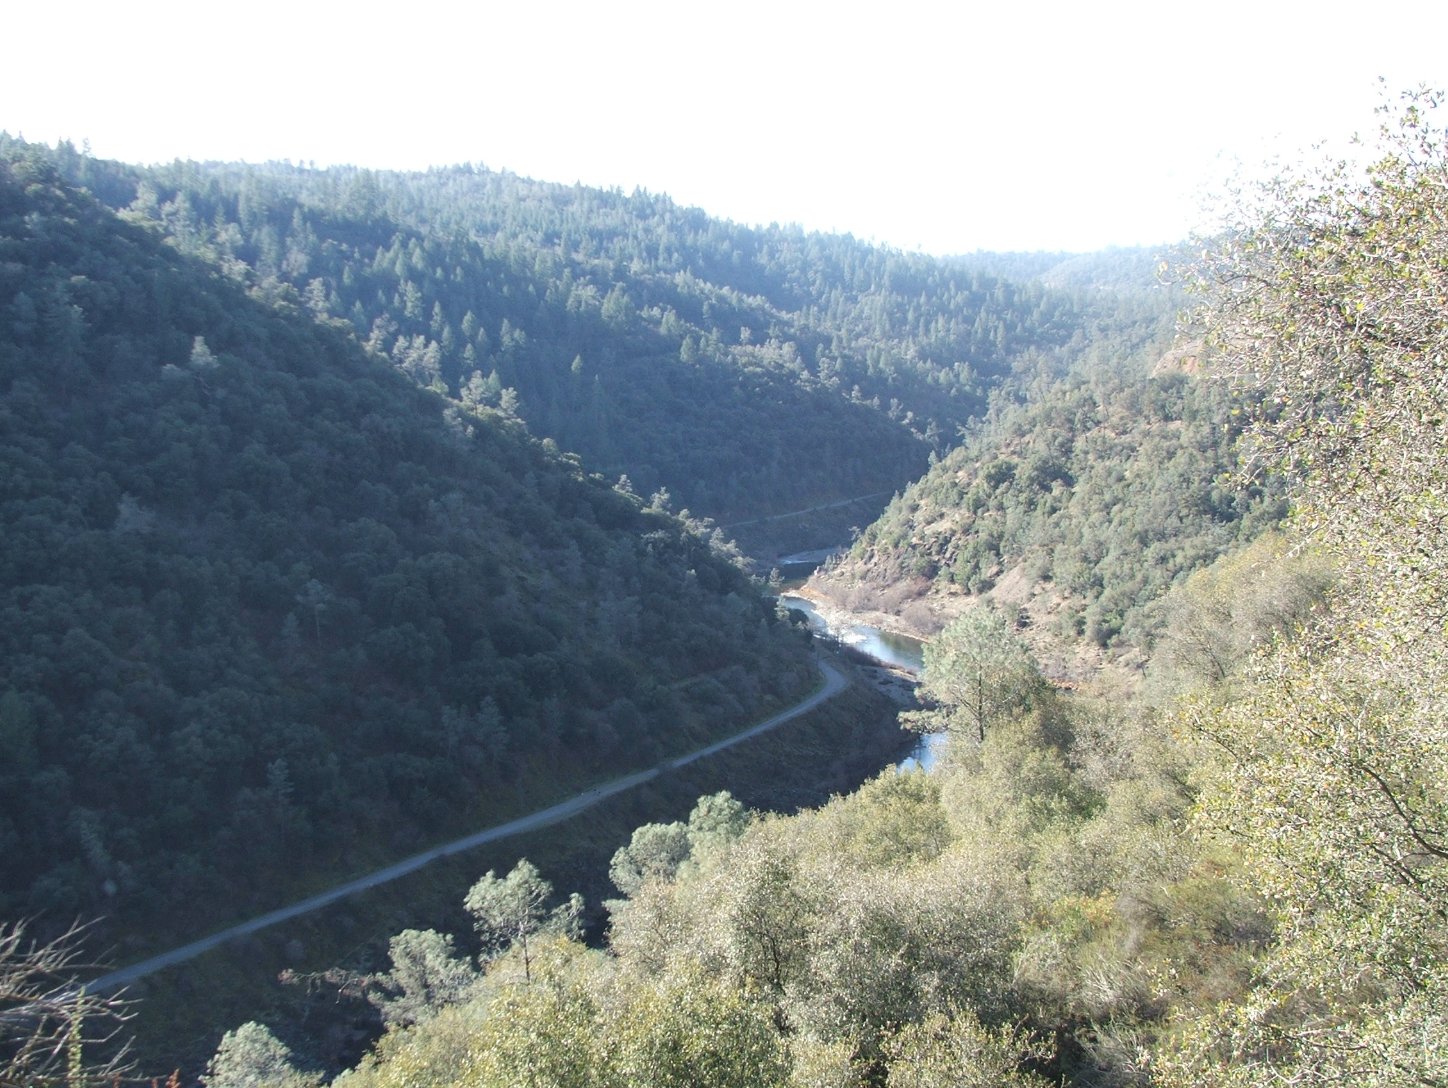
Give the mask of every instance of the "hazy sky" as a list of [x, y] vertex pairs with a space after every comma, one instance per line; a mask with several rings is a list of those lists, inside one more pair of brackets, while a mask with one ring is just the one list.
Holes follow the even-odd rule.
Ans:
[[469, 161], [547, 180], [648, 189], [742, 222], [793, 222], [935, 253], [990, 249], [1079, 249], [1174, 240], [1195, 226], [1203, 188], [1224, 172], [1222, 154], [1251, 162], [1373, 129], [1379, 75], [1393, 87], [1448, 84], [1448, 4], [1389, 0], [1361, 3], [1214, 0], [1208, 4], [879, 0], [875, 3], [507, 0], [318, 3], [302, 0], [218, 4], [211, 1], [48, 4], [19, 0], [5, 13], [6, 56], [0, 67], [0, 128], [36, 141], [89, 140], [96, 155], [144, 163], [178, 158], [307, 161], [412, 168]]

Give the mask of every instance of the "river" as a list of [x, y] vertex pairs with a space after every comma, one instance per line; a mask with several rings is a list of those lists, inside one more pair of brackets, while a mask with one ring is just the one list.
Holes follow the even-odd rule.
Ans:
[[[787, 592], [780, 595], [780, 601], [788, 608], [803, 615], [814, 632], [834, 638], [883, 665], [906, 672], [917, 678], [922, 672], [924, 643], [917, 639], [860, 623], [832, 623], [806, 598]], [[928, 770], [935, 764], [946, 738], [943, 734], [923, 735], [916, 747], [898, 766], [902, 771], [919, 767]]]
[[780, 601], [788, 608], [804, 615], [813, 631], [833, 637], [881, 663], [918, 676], [923, 668], [923, 644], [920, 640], [886, 631], [870, 625], [851, 623], [832, 626], [809, 599], [790, 593], [782, 593]]

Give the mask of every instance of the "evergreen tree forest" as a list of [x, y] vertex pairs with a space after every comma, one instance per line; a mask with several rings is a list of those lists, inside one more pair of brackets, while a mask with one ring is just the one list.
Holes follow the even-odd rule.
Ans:
[[935, 631], [959, 608], [982, 596], [1021, 613], [1044, 641], [1059, 647], [1081, 643], [1119, 652], [1148, 645], [1161, 622], [1160, 598], [1180, 578], [1239, 547], [1279, 521], [1286, 509], [1280, 482], [1273, 478], [1245, 482], [1234, 477], [1246, 392], [1238, 393], [1195, 375], [1196, 355], [1179, 358], [1158, 344], [1159, 353], [1114, 367], [1090, 361], [1018, 401], [1004, 404], [893, 501], [840, 559], [813, 580], [815, 590], [852, 606], [868, 605], [882, 595], [910, 601], [909, 619]]
[[287, 895], [524, 810], [612, 767], [635, 769], [733, 729], [816, 681], [805, 651], [722, 539], [588, 472], [502, 411], [439, 398], [364, 351], [348, 333], [242, 284], [66, 185], [46, 156], [12, 148], [0, 158], [0, 859], [0, 917], [108, 917], [112, 933], [157, 943], [286, 901]]
[[641, 496], [665, 489], [677, 505], [724, 523], [900, 489], [956, 441], [959, 429], [986, 409], [991, 392], [1040, 357], [1112, 341], [1131, 346], [1173, 307], [1152, 285], [1150, 258], [1134, 251], [1102, 255], [1094, 271], [1063, 255], [1018, 261], [982, 256], [942, 261], [786, 227], [746, 229], [659, 196], [547, 184], [468, 165], [409, 175], [353, 169], [184, 163], [146, 169], [93, 160], [64, 145], [50, 155], [65, 180], [258, 292], [334, 324], [412, 380], [468, 407], [489, 406], [514, 415], [612, 481], [625, 474]]

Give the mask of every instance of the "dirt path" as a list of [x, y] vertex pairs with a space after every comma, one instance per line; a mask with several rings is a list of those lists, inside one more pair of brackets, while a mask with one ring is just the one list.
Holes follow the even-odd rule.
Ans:
[[723, 524], [718, 527], [724, 531], [744, 526], [759, 524], [792, 518], [815, 512], [847, 506], [853, 503], [894, 494], [888, 490], [854, 497], [799, 510]]
[[662, 771], [682, 767], [754, 737], [806, 713], [843, 691], [848, 682], [835, 667], [820, 661], [823, 682], [818, 689], [793, 706], [733, 736], [667, 762], [660, 767], [649, 768], [591, 788], [553, 806], [430, 849], [369, 874], [337, 885], [326, 891], [227, 928], [212, 935], [101, 976], [86, 985], [90, 991], [113, 991], [155, 972], [193, 958], [231, 940], [319, 909], [356, 893], [385, 884], [417, 870], [431, 862], [488, 843], [564, 821], [613, 796], [656, 778]]

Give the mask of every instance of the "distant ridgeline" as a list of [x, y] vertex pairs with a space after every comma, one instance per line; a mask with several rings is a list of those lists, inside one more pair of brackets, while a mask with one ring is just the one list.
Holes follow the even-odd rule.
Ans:
[[[273, 903], [306, 872], [350, 871], [500, 815], [615, 766], [635, 767], [694, 746], [803, 691], [815, 676], [804, 648], [725, 550], [672, 515], [588, 473], [479, 395], [464, 406], [420, 387], [360, 347], [349, 327], [313, 320], [341, 297], [376, 308], [364, 321], [387, 329], [394, 290], [423, 324], [377, 334], [381, 353], [418, 349], [424, 384], [472, 382], [458, 367], [478, 353], [529, 395], [570, 371], [531, 367], [525, 324], [565, 319], [568, 301], [531, 297], [549, 270], [523, 275], [496, 242], [437, 241], [477, 267], [445, 266], [378, 209], [407, 202], [406, 186], [380, 189], [365, 176], [180, 173], [188, 192], [151, 202], [149, 181], [124, 217], [68, 186], [49, 155], [13, 145], [0, 150], [0, 917], [109, 915], [126, 928], [185, 908], [194, 926]], [[284, 201], [282, 183], [334, 190], [327, 212]], [[577, 343], [603, 345], [607, 306], [583, 307]], [[94, 163], [94, 190], [111, 198], [140, 177]], [[481, 312], [470, 319], [434, 304], [466, 295]], [[633, 310], [626, 324], [640, 343], [659, 336]], [[914, 440], [900, 430], [898, 464], [914, 458]], [[374, 268], [379, 236], [399, 257]], [[836, 420], [872, 414], [841, 399]], [[472, 175], [435, 177], [440, 195]], [[477, 271], [490, 287], [455, 281]], [[232, 249], [267, 272], [242, 268]]]
[[66, 179], [262, 296], [330, 321], [416, 382], [469, 406], [486, 405], [525, 420], [532, 434], [553, 439], [610, 481], [626, 474], [640, 496], [667, 489], [676, 505], [725, 523], [900, 488], [924, 471], [929, 453], [943, 454], [1002, 382], [1028, 380], [1096, 342], [1132, 343], [1171, 306], [1151, 284], [1152, 259], [1142, 250], [1070, 259], [1061, 255], [991, 256], [940, 260], [791, 228], [750, 229], [677, 206], [666, 197], [543, 183], [469, 166], [406, 175], [362, 170], [182, 163], [146, 169], [89, 159], [64, 144], [49, 156]]

